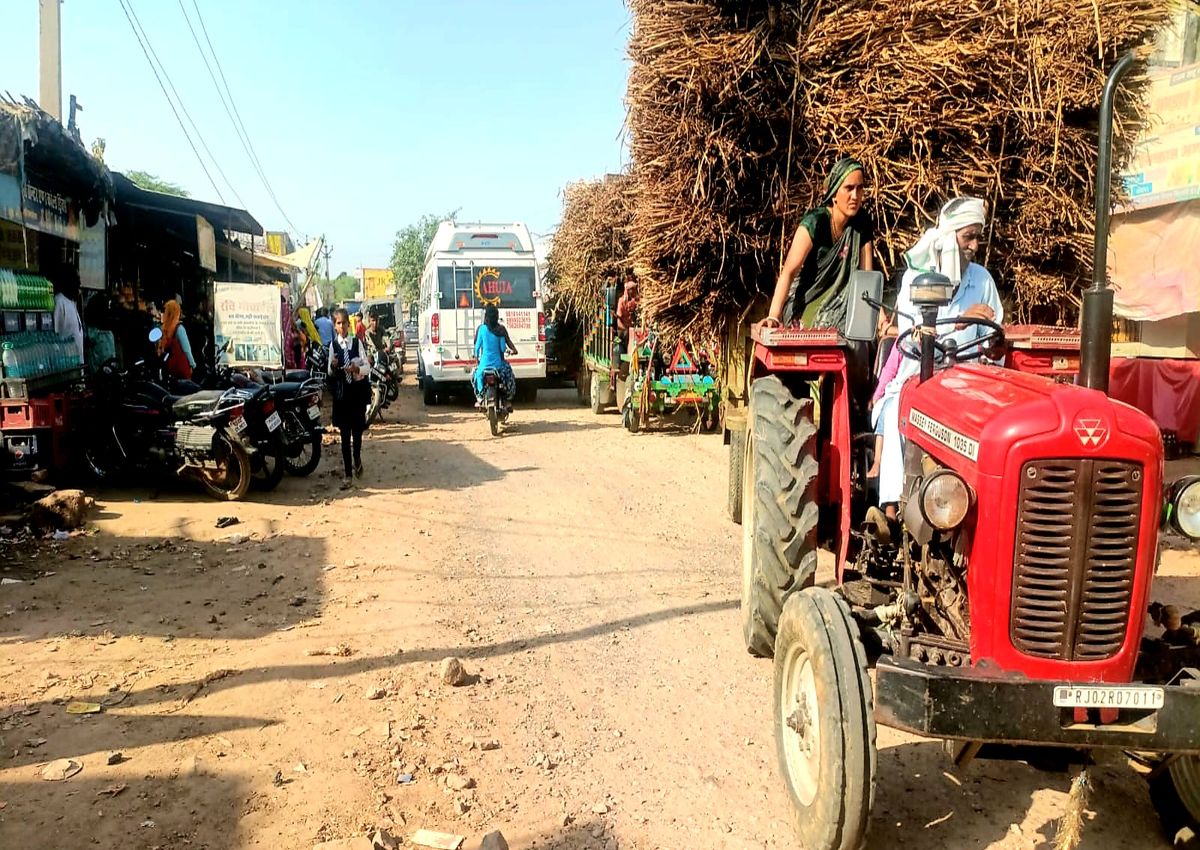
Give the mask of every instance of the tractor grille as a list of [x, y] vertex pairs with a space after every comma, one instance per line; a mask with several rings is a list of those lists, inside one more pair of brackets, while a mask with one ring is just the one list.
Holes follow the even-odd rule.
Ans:
[[1014, 579], [1010, 634], [1014, 647], [1025, 654], [1049, 659], [1087, 661], [1108, 659], [1117, 653], [1125, 640], [1136, 560], [1142, 497], [1142, 468], [1140, 464], [1101, 460], [1070, 459], [1027, 462], [1022, 471], [1014, 557]]

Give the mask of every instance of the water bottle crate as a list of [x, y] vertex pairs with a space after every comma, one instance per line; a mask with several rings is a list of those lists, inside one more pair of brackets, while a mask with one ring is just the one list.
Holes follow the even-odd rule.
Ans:
[[45, 394], [46, 392], [64, 388], [83, 379], [82, 368], [77, 367], [65, 371], [47, 374], [31, 378], [3, 378], [0, 382], [0, 398], [27, 399]]

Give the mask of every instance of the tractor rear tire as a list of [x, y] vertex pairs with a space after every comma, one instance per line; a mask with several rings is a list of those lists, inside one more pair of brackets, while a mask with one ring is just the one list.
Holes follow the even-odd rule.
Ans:
[[772, 656], [778, 621], [788, 595], [813, 583], [817, 564], [816, 534], [818, 521], [816, 436], [812, 398], [796, 399], [776, 375], [757, 379], [751, 387], [743, 478], [743, 575], [741, 609], [744, 638], [749, 653], [763, 658]]
[[745, 458], [745, 430], [735, 430], [730, 432], [728, 475], [727, 513], [730, 520], [739, 525], [742, 523], [743, 469]]
[[1200, 836], [1200, 757], [1193, 755], [1183, 755], [1172, 763], [1149, 783], [1150, 797], [1158, 813], [1168, 840], [1174, 845], [1179, 832], [1186, 828]]
[[790, 595], [780, 618], [774, 665], [774, 720], [777, 756], [793, 806], [793, 823], [802, 847], [826, 850], [858, 850], [865, 844], [873, 801], [877, 760], [872, 690], [868, 674], [866, 656], [857, 628], [844, 601], [825, 588], [811, 587]]

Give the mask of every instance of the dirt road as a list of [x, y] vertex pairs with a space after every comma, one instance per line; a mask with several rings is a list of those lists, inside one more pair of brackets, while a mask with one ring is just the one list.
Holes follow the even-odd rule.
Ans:
[[[724, 518], [725, 455], [719, 439], [680, 433], [626, 434], [613, 416], [597, 417], [575, 404], [572, 392], [544, 394], [535, 409], [520, 410], [504, 438], [490, 438], [484, 419], [460, 407], [423, 410], [411, 388], [366, 441], [363, 484], [348, 494], [337, 491], [332, 446], [317, 477], [287, 480], [270, 497], [239, 505], [218, 504], [184, 489], [101, 494], [96, 534], [63, 542], [4, 546], [3, 576], [24, 581], [0, 587], [0, 848], [292, 848], [388, 826], [403, 837], [422, 827], [477, 837], [500, 828], [513, 848], [794, 848], [795, 844], [770, 734], [771, 664], [746, 655], [738, 627], [740, 536]], [[1002, 762], [952, 769], [938, 745], [883, 730], [871, 847], [1047, 848], [1063, 809], [1069, 777]], [[1096, 768], [1084, 847], [1166, 847], [1143, 784], [1118, 762]], [[442, 684], [437, 668], [451, 654], [462, 658], [472, 679], [460, 688]], [[43, 765], [62, 757], [81, 763], [82, 772], [60, 783], [41, 779]], [[1194, 554], [1169, 553], [1164, 580], [1197, 567]], [[68, 714], [73, 700], [101, 703], [100, 714]], [[216, 518], [230, 513], [241, 523], [218, 531]]]

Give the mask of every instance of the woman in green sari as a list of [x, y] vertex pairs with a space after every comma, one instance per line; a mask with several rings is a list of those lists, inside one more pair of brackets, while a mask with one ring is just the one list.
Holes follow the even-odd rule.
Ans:
[[848, 284], [852, 271], [873, 269], [873, 250], [874, 224], [863, 208], [865, 192], [863, 166], [853, 158], [843, 157], [836, 162], [825, 181], [825, 193], [821, 205], [805, 213], [800, 222], [777, 280], [768, 317], [762, 323], [767, 326], [798, 323], [809, 328], [834, 328], [844, 330], [847, 311]]

